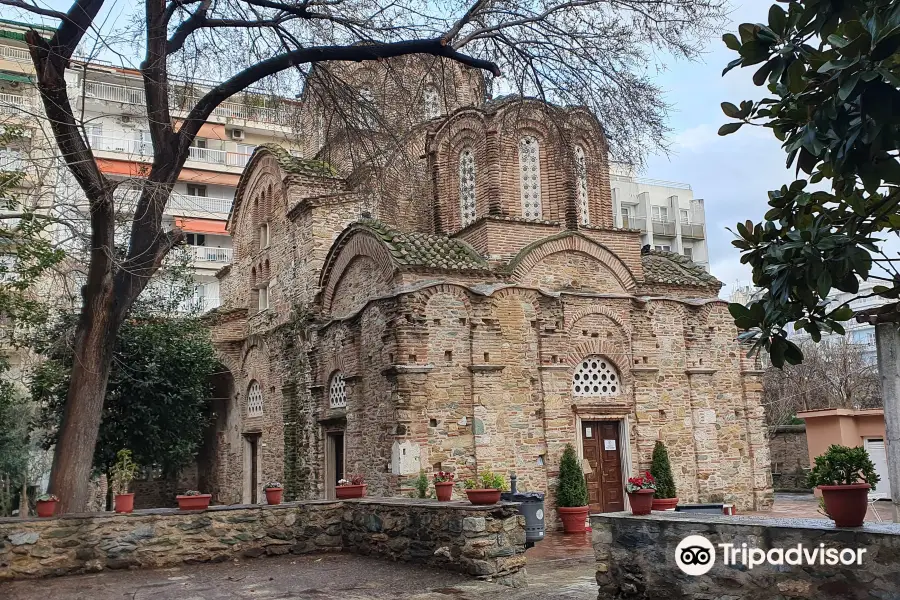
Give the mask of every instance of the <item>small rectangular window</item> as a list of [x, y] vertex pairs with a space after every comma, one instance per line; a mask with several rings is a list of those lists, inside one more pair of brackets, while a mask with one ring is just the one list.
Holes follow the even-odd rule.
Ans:
[[194, 246], [206, 246], [206, 237], [204, 234], [186, 233], [186, 239], [188, 244]]
[[681, 222], [685, 224], [689, 224], [690, 222], [690, 214], [689, 210], [683, 209], [680, 210]]
[[693, 256], [692, 255], [692, 248], [690, 247], [684, 247], [683, 252], [684, 256], [692, 260]]
[[651, 206], [651, 212], [652, 220], [659, 222], [666, 222], [669, 220], [668, 215], [668, 207], [660, 206]]
[[192, 145], [197, 148], [207, 149], [207, 143], [207, 139], [205, 138], [195, 138], [195, 139]]
[[259, 229], [259, 245], [260, 249], [269, 247], [269, 228], [268, 224], [262, 224]]
[[203, 197], [207, 197], [208, 189], [206, 185], [187, 184], [187, 195], [192, 196]]
[[669, 245], [656, 245], [655, 244], [654, 249], [658, 251], [663, 251], [667, 252], [671, 251], [671, 246]]

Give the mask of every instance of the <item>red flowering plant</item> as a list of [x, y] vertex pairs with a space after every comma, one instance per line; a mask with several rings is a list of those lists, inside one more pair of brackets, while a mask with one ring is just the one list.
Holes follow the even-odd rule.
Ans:
[[439, 471], [439, 472], [433, 474], [433, 483], [445, 483], [450, 482], [451, 484], [454, 480], [454, 473], [450, 472]]
[[635, 493], [641, 490], [656, 490], [656, 481], [648, 470], [645, 474], [634, 477], [628, 479], [626, 486], [626, 493]]
[[340, 479], [337, 483], [338, 486], [349, 486], [351, 485], [356, 486], [365, 484], [364, 476], [360, 474], [354, 475], [349, 475], [349, 479]]

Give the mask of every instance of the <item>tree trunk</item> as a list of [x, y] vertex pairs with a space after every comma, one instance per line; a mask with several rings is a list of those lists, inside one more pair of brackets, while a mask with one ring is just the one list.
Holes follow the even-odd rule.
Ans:
[[19, 505], [19, 518], [25, 518], [29, 516], [29, 504], [27, 491], [28, 483], [27, 477], [22, 483], [20, 500]]
[[56, 444], [50, 480], [49, 491], [59, 497], [58, 514], [86, 511], [88, 491], [93, 462], [94, 451], [99, 431], [115, 341], [120, 325], [114, 317], [112, 285], [95, 296], [91, 306], [84, 306], [76, 331], [74, 360], [59, 437]]

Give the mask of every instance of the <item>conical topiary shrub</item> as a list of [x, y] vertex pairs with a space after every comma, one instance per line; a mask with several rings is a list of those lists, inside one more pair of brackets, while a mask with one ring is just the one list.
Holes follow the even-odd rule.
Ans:
[[[652, 465], [650, 471], [656, 482], [656, 489], [653, 508], [655, 510], [665, 510], [670, 508], [674, 508], [677, 504], [677, 494], [666, 445], [661, 441], [656, 441], [652, 456]], [[667, 500], [669, 502], [660, 502]]]
[[561, 459], [558, 484], [556, 497], [557, 501], [557, 508], [564, 525], [564, 532], [569, 533], [584, 533], [588, 509], [588, 492], [581, 465], [574, 448], [571, 444], [567, 444]]

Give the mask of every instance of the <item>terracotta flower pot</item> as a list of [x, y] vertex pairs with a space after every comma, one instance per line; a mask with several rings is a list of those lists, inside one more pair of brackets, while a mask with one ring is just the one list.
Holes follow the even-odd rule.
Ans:
[[588, 505], [580, 507], [557, 507], [557, 511], [563, 523], [564, 533], [583, 533], [587, 530], [585, 525], [589, 509]]
[[283, 494], [283, 488], [267, 488], [263, 491], [265, 491], [266, 498], [269, 505], [277, 505], [281, 503]]
[[868, 492], [872, 487], [866, 483], [847, 485], [821, 485], [817, 488], [822, 491], [826, 511], [838, 527], [858, 527], [863, 525], [868, 506]]
[[58, 502], [57, 500], [37, 500], [37, 511], [38, 517], [45, 518], [53, 517], [55, 513]]
[[434, 483], [437, 499], [439, 501], [450, 501], [452, 496], [452, 492], [453, 482], [438, 482]]
[[634, 515], [645, 515], [650, 514], [652, 508], [653, 496], [656, 490], [648, 489], [643, 489], [636, 492], [628, 493], [631, 508]]
[[190, 496], [180, 495], [176, 496], [180, 510], [206, 510], [209, 506], [211, 494], [203, 494], [199, 495]]
[[338, 486], [335, 488], [336, 496], [339, 499], [363, 498], [366, 494], [367, 488], [367, 484], [362, 484], [360, 485], [350, 485]]
[[658, 498], [654, 497], [652, 501], [652, 511], [661, 511], [672, 510], [677, 506], [678, 502], [678, 498]]
[[502, 492], [498, 489], [469, 489], [465, 491], [470, 502], [474, 505], [488, 505], [498, 503]]
[[134, 493], [129, 493], [125, 494], [115, 494], [115, 513], [131, 513], [134, 509]]

